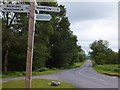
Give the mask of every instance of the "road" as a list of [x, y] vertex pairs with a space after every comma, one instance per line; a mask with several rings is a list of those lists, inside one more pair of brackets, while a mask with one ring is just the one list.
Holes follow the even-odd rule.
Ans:
[[[38, 76], [33, 76], [33, 78], [42, 78], [56, 80], [67, 82], [77, 87], [78, 88], [118, 88], [118, 77], [115, 77], [114, 75], [114, 77], [101, 74], [100, 74], [93, 70], [92, 63], [90, 60], [87, 60], [83, 65], [82, 67], [73, 69], [65, 70], [59, 72], [55, 74], [48, 75]], [[23, 77], [19, 77], [21, 78], [15, 78], [3, 79], [3, 82], [6, 82], [12, 80], [17, 80], [26, 79]]]
[[118, 88], [118, 78], [116, 77], [111, 77], [106, 75], [100, 74], [94, 71], [92, 65], [91, 61], [89, 60], [87, 60], [82, 67], [74, 69], [64, 71], [59, 73], [58, 76], [60, 78], [64, 81], [68, 82], [75, 86], [79, 88]]

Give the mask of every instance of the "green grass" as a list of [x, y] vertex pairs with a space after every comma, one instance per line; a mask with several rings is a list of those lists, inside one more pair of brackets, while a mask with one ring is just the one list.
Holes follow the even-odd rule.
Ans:
[[2, 86], [2, 83], [0, 83], [0, 90], [1, 90]]
[[40, 75], [51, 74], [58, 72], [60, 70], [50, 70], [42, 72], [37, 72], [33, 71], [32, 74], [34, 76]]
[[109, 75], [114, 76], [120, 76], [119, 69], [120, 71], [120, 66], [113, 64], [109, 64], [107, 65], [95, 65], [94, 68], [97, 72]]
[[[8, 78], [21, 77], [25, 76], [25, 71], [21, 71], [23, 72], [9, 72], [6, 74], [2, 74], [2, 78]], [[35, 76], [42, 75], [51, 74], [55, 73], [59, 71], [58, 69], [54, 70], [50, 69], [49, 70], [41, 72], [35, 71], [32, 72], [32, 75]], [[1, 76], [1, 75], [0, 74], [0, 76]]]
[[85, 61], [74, 63], [75, 64], [71, 67], [74, 68], [81, 67], [84, 63], [86, 60], [83, 60]]
[[2, 74], [0, 74], [0, 78], [2, 78]]
[[[40, 79], [33, 79], [32, 82], [32, 88], [75, 88], [75, 87], [65, 82], [61, 82], [61, 85], [57, 86], [52, 86], [47, 84], [51, 82], [54, 80]], [[2, 84], [2, 88], [25, 88], [25, 81], [23, 80], [20, 80], [16, 81], [11, 81], [3, 83]]]
[[[48, 69], [48, 68], [44, 68], [39, 70], [43, 70], [43, 71], [40, 72], [40, 71], [34, 71], [32, 73], [33, 76], [47, 75], [47, 74], [54, 74], [54, 73], [57, 73], [58, 71], [60, 71], [60, 70], [67, 70], [67, 69], [76, 68], [82, 66], [85, 61], [85, 60], [81, 62], [74, 63], [73, 65], [67, 68], [56, 69], [55, 67], [54, 69]], [[21, 72], [13, 72], [13, 71], [12, 72], [8, 72], [7, 74], [0, 74], [0, 78], [15, 78], [15, 77], [22, 77], [25, 76], [25, 71], [21, 71]], [[44, 70], [45, 70], [45, 71]]]

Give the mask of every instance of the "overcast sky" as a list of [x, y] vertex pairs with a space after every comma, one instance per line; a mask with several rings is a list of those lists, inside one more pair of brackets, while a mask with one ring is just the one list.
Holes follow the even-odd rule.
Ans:
[[118, 51], [118, 3], [116, 2], [59, 2], [59, 0], [58, 1], [58, 3], [64, 5], [65, 5], [67, 11], [67, 15], [71, 24], [70, 27], [74, 34], [77, 35], [78, 43], [79, 44], [80, 44], [85, 51], [86, 53], [90, 51], [89, 45], [94, 41], [100, 39], [109, 41], [109, 46], [112, 50], [117, 51]]

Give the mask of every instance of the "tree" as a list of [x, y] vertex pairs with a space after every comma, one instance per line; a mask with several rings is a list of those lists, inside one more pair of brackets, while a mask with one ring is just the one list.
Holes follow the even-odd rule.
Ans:
[[118, 64], [118, 54], [119, 53], [115, 52], [109, 48], [108, 49], [106, 53], [107, 57], [106, 60], [106, 64]]
[[[23, 65], [25, 68], [25, 59], [24, 61], [25, 57], [26, 53], [26, 48], [27, 42], [26, 44], [27, 38], [27, 32], [26, 34], [27, 30], [28, 22], [27, 14], [21, 13], [6, 12], [2, 12], [2, 45], [3, 43], [2, 48], [2, 52], [3, 60], [2, 58], [3, 66], [3, 70], [6, 74], [9, 68], [9, 70], [18, 70], [22, 69], [23, 71]], [[16, 66], [20, 66], [19, 69], [14, 67], [18, 67]], [[13, 2], [9, 2], [9, 4], [11, 3], [15, 3]], [[24, 62], [24, 65], [20, 63], [23, 63]], [[7, 2], [3, 2], [4, 4]], [[18, 3], [20, 2], [15, 2]], [[25, 69], [24, 67], [24, 71]], [[22, 42], [19, 42], [20, 41]]]
[[[78, 60], [78, 47], [76, 43], [77, 41], [77, 37], [74, 35], [73, 34], [70, 29], [69, 27], [70, 25], [68, 18], [67, 16], [66, 18], [66, 10], [64, 6], [60, 5], [61, 10], [62, 10], [58, 15], [59, 18], [55, 19], [54, 19], [51, 21], [54, 32], [51, 36], [50, 38], [50, 42], [51, 48], [50, 46], [51, 53], [51, 57], [46, 63], [48, 68], [49, 67], [66, 67], [72, 64], [76, 61], [77, 58]], [[57, 20], [57, 24], [56, 22]]]
[[[6, 74], [7, 70], [8, 66], [7, 68], [8, 64], [8, 55], [11, 42], [13, 35], [12, 31], [11, 30], [12, 26], [11, 28], [12, 24], [12, 23], [14, 19], [16, 14], [10, 13], [6, 12], [8, 13], [3, 13], [2, 22], [2, 35], [3, 35], [2, 39], [3, 43], [2, 41], [3, 44], [2, 49], [3, 54], [2, 52], [3, 56], [3, 59], [4, 57], [3, 62], [3, 70]], [[13, 17], [9, 17], [9, 15], [13, 15], [11, 14], [15, 15]]]
[[50, 45], [49, 47], [49, 38], [51, 34], [51, 31], [50, 24], [47, 22], [44, 23], [43, 21], [40, 25], [39, 21], [37, 24], [36, 22], [36, 27], [35, 40], [34, 49], [34, 53], [33, 57], [34, 55], [33, 62], [33, 69], [35, 70], [43, 67], [47, 67], [46, 66], [45, 64], [49, 57], [50, 58], [51, 57], [50, 54], [51, 53], [49, 49]]
[[118, 60], [118, 53], [117, 53], [113, 51], [111, 50], [113, 49], [108, 48], [108, 42], [103, 40], [99, 40], [97, 41], [98, 40], [94, 41], [91, 45], [90, 43], [90, 47], [92, 50], [92, 52], [90, 52], [91, 57], [95, 60], [96, 64], [116, 64]]

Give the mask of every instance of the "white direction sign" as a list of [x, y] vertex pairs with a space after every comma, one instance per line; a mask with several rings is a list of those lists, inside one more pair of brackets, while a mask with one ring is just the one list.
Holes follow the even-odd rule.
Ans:
[[[28, 12], [29, 12], [29, 5], [19, 4], [0, 4], [0, 11], [3, 10], [1, 11], [8, 12], [25, 12], [23, 13]], [[43, 6], [37, 6], [36, 4], [35, 9], [38, 11], [43, 11], [56, 12], [60, 12], [60, 8], [59, 7], [55, 7]]]
[[36, 20], [45, 21], [50, 21], [51, 17], [52, 18], [50, 14], [36, 14], [35, 17]]
[[55, 7], [43, 6], [36, 6], [36, 10], [42, 11], [46, 11], [55, 12], [60, 12], [60, 8], [59, 7]]
[[0, 11], [2, 11], [2, 5], [0, 3]]
[[29, 5], [17, 4], [3, 4], [2, 7], [2, 11], [7, 12], [29, 12]]

